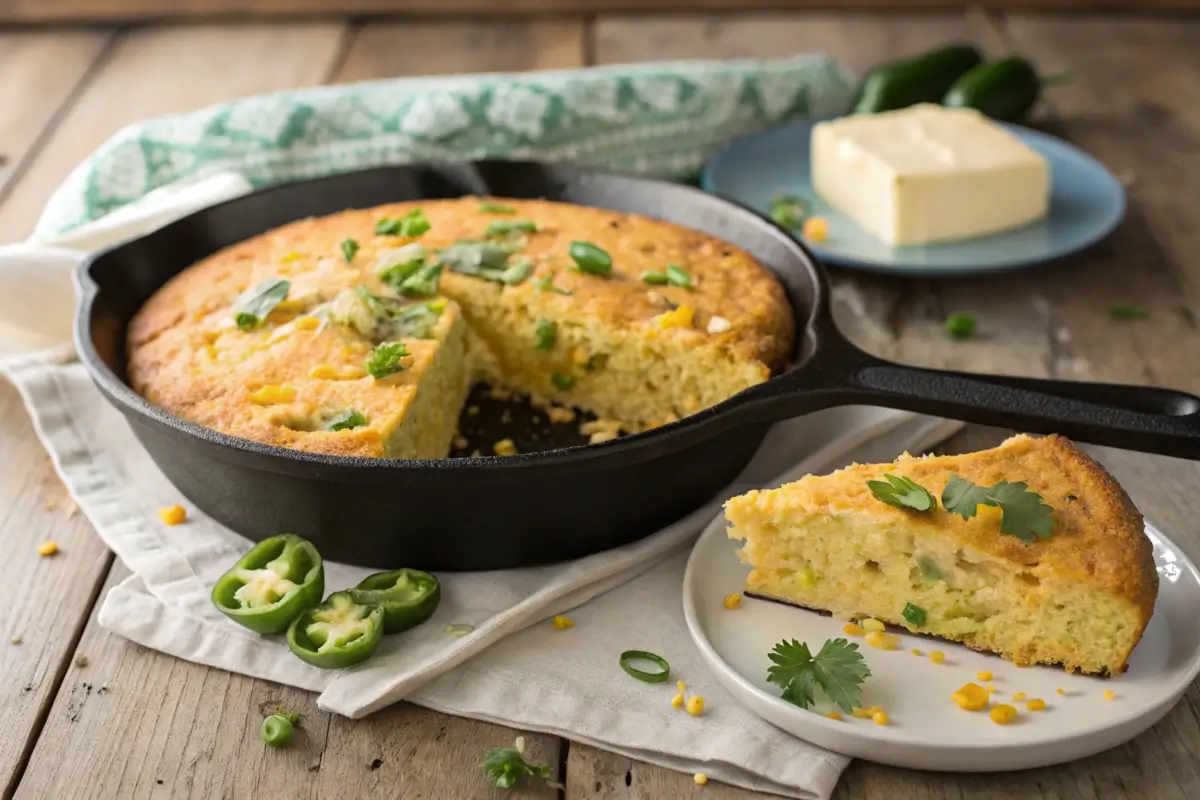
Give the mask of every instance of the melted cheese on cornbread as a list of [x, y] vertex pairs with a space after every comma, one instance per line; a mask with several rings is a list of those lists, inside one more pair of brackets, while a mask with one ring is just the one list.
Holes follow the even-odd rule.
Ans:
[[[135, 316], [129, 331], [129, 374], [133, 387], [152, 402], [187, 419], [235, 435], [286, 447], [347, 455], [445, 457], [470, 383], [480, 380], [531, 395], [536, 402], [580, 407], [636, 432], [706, 408], [768, 378], [786, 360], [794, 341], [791, 311], [778, 280], [744, 251], [697, 231], [636, 215], [545, 201], [497, 200], [514, 210], [503, 216], [482, 210], [479, 197], [395, 204], [299, 221], [225, 249], [186, 269], [160, 289]], [[464, 240], [481, 240], [490, 222], [517, 219], [534, 221], [538, 231], [524, 234], [518, 256], [532, 261], [532, 275], [513, 286], [444, 270], [439, 287], [446, 305], [432, 339], [402, 339], [412, 353], [402, 372], [379, 381], [367, 376], [362, 366], [374, 343], [350, 327], [320, 320], [320, 311], [343, 291], [360, 285], [377, 294], [395, 296], [372, 269], [382, 254], [416, 240], [430, 252]], [[247, 332], [233, 326], [233, 305], [242, 292], [271, 276], [291, 280], [290, 292], [261, 329]], [[574, 270], [567, 251], [572, 241], [591, 242], [611, 254], [612, 274], [604, 278]], [[417, 239], [375, 234], [378, 219], [400, 218], [419, 207], [431, 228]], [[640, 276], [673, 263], [685, 268], [695, 287], [648, 285]], [[323, 420], [348, 408], [362, 412], [370, 424], [350, 431], [323, 431]], [[555, 343], [547, 350], [537, 347], [539, 319], [556, 325]], [[348, 263], [341, 252], [341, 243], [350, 238], [360, 246]]]
[[[1151, 615], [1157, 591], [1157, 574], [1140, 514], [1114, 480], [1101, 467], [1062, 438], [1017, 436], [990, 450], [958, 456], [903, 457], [891, 464], [855, 465], [826, 476], [811, 476], [771, 491], [756, 491], [731, 499], [725, 506], [730, 538], [746, 540], [740, 556], [753, 567], [745, 586], [749, 592], [850, 618], [871, 617], [1001, 655], [1019, 664], [1050, 663], [1099, 675], [1122, 672]], [[1000, 532], [1000, 509], [981, 506], [970, 520], [941, 509], [920, 513], [890, 506], [876, 499], [866, 484], [889, 473], [910, 478], [938, 497], [952, 474], [980, 485], [1024, 481], [1054, 509], [1054, 535], [1029, 544]], [[916, 627], [901, 615], [907, 602], [926, 610], [926, 624]]]

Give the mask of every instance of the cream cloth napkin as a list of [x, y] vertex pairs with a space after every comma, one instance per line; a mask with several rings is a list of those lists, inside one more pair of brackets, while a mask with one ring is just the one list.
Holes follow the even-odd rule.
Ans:
[[[828, 798], [849, 759], [816, 748], [776, 729], [741, 707], [707, 674], [683, 620], [680, 581], [691, 544], [728, 496], [851, 462], [889, 459], [904, 450], [923, 451], [958, 428], [958, 423], [873, 408], [832, 409], [777, 425], [747, 470], [712, 503], [639, 543], [565, 564], [487, 573], [443, 573], [443, 601], [430, 623], [386, 640], [373, 660], [341, 672], [319, 671], [294, 658], [278, 637], [260, 638], [224, 618], [210, 605], [209, 590], [214, 581], [251, 543], [191, 507], [186, 524], [167, 528], [157, 519], [156, 508], [182, 500], [139, 445], [120, 415], [104, 401], [64, 340], [69, 332], [72, 298], [68, 273], [84, 253], [138, 234], [188, 211], [247, 190], [248, 184], [236, 175], [221, 175], [190, 186], [166, 188], [119, 212], [43, 246], [21, 245], [0, 249], [0, 365], [19, 390], [62, 479], [99, 534], [135, 574], [108, 593], [99, 612], [99, 624], [140, 644], [203, 664], [317, 691], [319, 707], [355, 719], [403, 699], [444, 712], [560, 735], [684, 772], [705, 772], [717, 780], [793, 798]], [[672, 673], [707, 698], [706, 714], [695, 719], [670, 707], [670, 688], [629, 679], [617, 666], [617, 653], [634, 648], [659, 652], [672, 663]], [[326, 566], [329, 591], [354, 585], [369, 571], [340, 564]], [[547, 617], [568, 612], [577, 626], [559, 632]], [[444, 632], [449, 623], [475, 626], [461, 639]]]

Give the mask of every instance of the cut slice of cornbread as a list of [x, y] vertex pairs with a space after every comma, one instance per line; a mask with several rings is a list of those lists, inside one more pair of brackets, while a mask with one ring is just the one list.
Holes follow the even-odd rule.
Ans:
[[[753, 568], [745, 582], [748, 593], [853, 619], [868, 617], [996, 653], [1020, 665], [1060, 664], [1071, 671], [1102, 675], [1122, 673], [1153, 612], [1158, 580], [1142, 517], [1123, 490], [1103, 468], [1063, 438], [1015, 436], [994, 449], [956, 456], [902, 457], [892, 464], [854, 465], [826, 476], [810, 476], [773, 490], [749, 492], [726, 502], [730, 538], [746, 540], [739, 556]], [[1053, 535], [1030, 542], [1001, 532], [1001, 509], [980, 505], [975, 516], [968, 520], [937, 505], [924, 513], [885, 504], [870, 491], [867, 480], [882, 480], [885, 473], [912, 479], [938, 498], [954, 474], [983, 487], [1002, 481], [1024, 482], [1054, 510]]]

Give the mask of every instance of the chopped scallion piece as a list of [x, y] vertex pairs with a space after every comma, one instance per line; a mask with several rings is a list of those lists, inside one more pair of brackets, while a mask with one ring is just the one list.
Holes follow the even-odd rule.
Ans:
[[417, 237], [428, 231], [431, 225], [421, 209], [415, 209], [399, 219], [389, 218], [380, 219], [376, 222], [375, 233], [379, 235]]
[[510, 286], [514, 286], [519, 284], [529, 277], [533, 270], [532, 262], [525, 258], [515, 259], [508, 268], [504, 270], [500, 277], [500, 282]]
[[1110, 307], [1110, 315], [1116, 319], [1141, 319], [1149, 317], [1149, 312], [1142, 308], [1135, 306], [1124, 304], [1118, 304]]
[[340, 247], [344, 260], [348, 263], [352, 262], [353, 258], [360, 248], [359, 244], [355, 239], [347, 238], [341, 241]]
[[645, 283], [655, 285], [667, 285], [670, 281], [666, 273], [661, 271], [644, 271], [639, 278]]
[[414, 297], [431, 297], [437, 294], [440, 277], [444, 265], [437, 263], [422, 266], [402, 281], [396, 288], [403, 295]]
[[784, 228], [795, 229], [801, 227], [807, 214], [807, 205], [801, 198], [789, 194], [779, 193], [772, 198], [770, 208], [770, 218]]
[[341, 412], [329, 418], [326, 423], [325, 428], [329, 431], [338, 431], [352, 429], [364, 426], [368, 424], [367, 419], [357, 410], [350, 409]]
[[495, 220], [490, 223], [485, 231], [485, 237], [489, 238], [505, 236], [514, 232], [525, 232], [532, 233], [538, 230], [536, 224], [529, 220]]
[[920, 627], [925, 624], [927, 617], [926, 611], [922, 608], [912, 603], [906, 603], [902, 613], [903, 618], [915, 627]]
[[666, 269], [666, 276], [670, 284], [692, 290], [694, 287], [691, 277], [678, 264], [669, 264]]
[[[621, 653], [619, 659], [620, 666], [626, 673], [641, 681], [651, 683], [661, 683], [667, 681], [670, 673], [669, 663], [659, 655], [648, 651], [630, 650]], [[633, 663], [638, 661], [647, 661], [659, 667], [659, 672], [650, 672], [633, 667]]]
[[963, 340], [970, 338], [974, 334], [977, 323], [976, 317], [972, 314], [964, 312], [956, 312], [947, 317], [944, 324], [945, 331], [953, 338]]
[[556, 372], [551, 375], [551, 381], [554, 387], [562, 391], [567, 391], [573, 388], [576, 384], [576, 379], [572, 376], [562, 373]]
[[544, 319], [538, 319], [536, 325], [535, 331], [536, 343], [536, 349], [541, 350], [548, 350], [554, 345], [557, 335], [557, 324], [552, 321]]
[[398, 291], [405, 281], [422, 267], [425, 262], [426, 248], [419, 243], [414, 242], [403, 246], [384, 251], [379, 257], [374, 268], [376, 275], [384, 282]]
[[365, 368], [372, 377], [380, 379], [402, 371], [403, 367], [400, 363], [401, 358], [410, 355], [407, 346], [401, 342], [385, 342], [375, 347], [365, 363]]
[[541, 292], [549, 291], [566, 296], [570, 296], [573, 292], [553, 285], [553, 276], [545, 276], [536, 279], [532, 282], [536, 289]]
[[505, 214], [511, 214], [516, 212], [516, 208], [510, 205], [488, 201], [481, 201], [479, 205], [479, 210], [484, 213]]
[[235, 322], [238, 328], [244, 331], [250, 331], [260, 327], [272, 310], [285, 299], [290, 288], [290, 280], [272, 277], [263, 281], [240, 296], [234, 306]]
[[606, 277], [612, 272], [612, 260], [610, 255], [603, 249], [589, 242], [575, 241], [569, 245], [568, 253], [578, 269], [583, 272], [590, 274]]

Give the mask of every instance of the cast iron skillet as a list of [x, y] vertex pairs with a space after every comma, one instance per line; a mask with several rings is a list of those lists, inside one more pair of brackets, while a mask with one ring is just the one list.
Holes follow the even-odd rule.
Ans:
[[[162, 471], [197, 507], [253, 540], [289, 531], [311, 539], [328, 559], [378, 568], [410, 566], [433, 570], [478, 570], [530, 565], [574, 558], [634, 541], [687, 514], [733, 480], [748, 462], [775, 421], [834, 406], [860, 404], [902, 409], [1034, 432], [1057, 432], [1080, 441], [1200, 459], [1200, 399], [1180, 392], [1109, 385], [978, 376], [900, 366], [855, 349], [837, 330], [830, 316], [825, 272], [793, 237], [754, 212], [688, 186], [537, 163], [481, 162], [467, 165], [382, 168], [271, 188], [208, 208], [93, 257], [78, 269], [79, 298], [75, 334], [80, 357], [101, 391], [121, 413]], [[527, 413], [518, 436], [523, 455], [418, 461], [349, 458], [302, 453], [237, 438], [184, 421], [144, 401], [126, 383], [125, 333], [131, 317], [153, 292], [185, 267], [220, 248], [297, 218], [409, 199], [455, 197], [467, 194], [544, 198], [644, 214], [707, 232], [747, 250], [779, 276], [795, 312], [799, 330], [793, 368], [710, 409], [653, 431], [583, 448], [575, 424], [535, 430]], [[512, 434], [513, 425], [488, 424], [494, 408], [465, 420], [480, 447]]]

